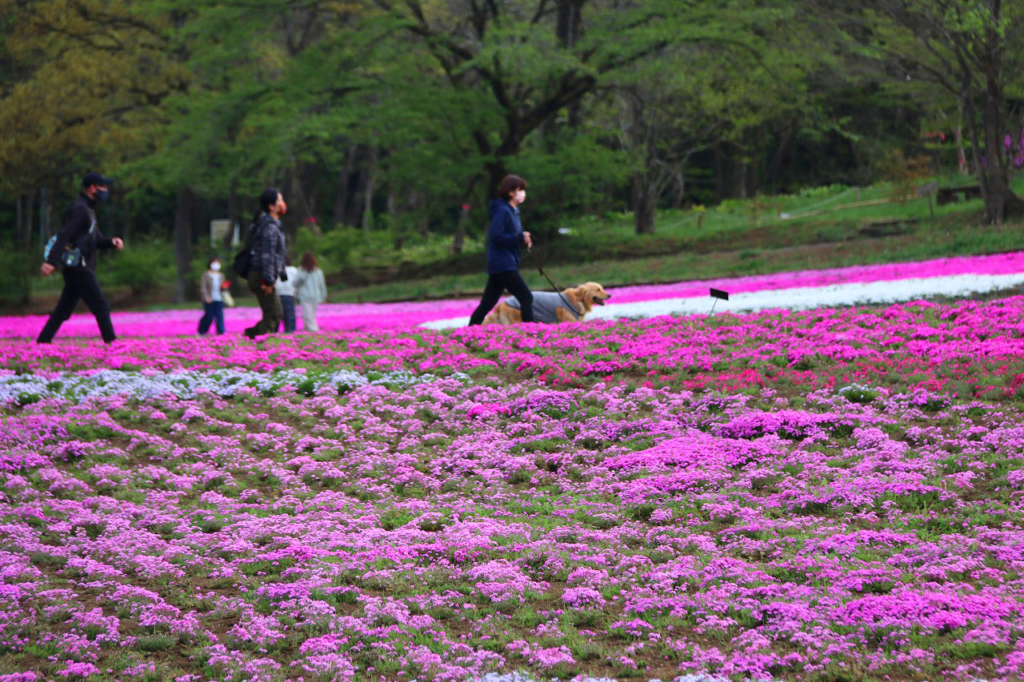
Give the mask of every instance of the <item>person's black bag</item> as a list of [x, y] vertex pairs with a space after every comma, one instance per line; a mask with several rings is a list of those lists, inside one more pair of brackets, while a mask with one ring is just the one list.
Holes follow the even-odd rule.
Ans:
[[232, 263], [232, 268], [237, 275], [244, 279], [248, 278], [252, 263], [252, 254], [255, 243], [257, 230], [254, 222], [249, 226], [247, 239], [243, 249], [236, 254]]
[[[91, 237], [97, 228], [97, 224], [94, 211], [88, 210], [91, 220], [90, 228], [86, 234], [81, 236], [73, 243], [65, 244], [64, 251], [60, 256], [59, 260], [61, 265], [66, 268], [74, 268], [85, 265], [82, 252], [83, 242]], [[53, 235], [48, 241], [44, 247], [43, 255], [44, 261], [48, 260], [53, 247], [57, 240], [57, 236]]]

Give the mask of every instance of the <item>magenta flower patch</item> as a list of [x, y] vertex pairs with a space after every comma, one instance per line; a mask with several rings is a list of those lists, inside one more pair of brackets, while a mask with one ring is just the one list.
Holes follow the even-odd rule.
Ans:
[[0, 680], [353, 680], [674, 679], [693, 674], [722, 679], [1021, 679], [1024, 671], [1024, 339], [1024, 298], [989, 301], [656, 319], [580, 326], [338, 333], [253, 343], [230, 338], [126, 340], [111, 349], [89, 341], [38, 347], [11, 341], [0, 346], [0, 637], [5, 671]]

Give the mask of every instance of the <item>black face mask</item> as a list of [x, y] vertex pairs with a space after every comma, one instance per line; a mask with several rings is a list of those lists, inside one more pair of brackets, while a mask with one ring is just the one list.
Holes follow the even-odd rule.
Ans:
[[97, 189], [95, 194], [95, 198], [97, 202], [105, 203], [109, 201], [110, 197], [109, 190], [101, 190]]

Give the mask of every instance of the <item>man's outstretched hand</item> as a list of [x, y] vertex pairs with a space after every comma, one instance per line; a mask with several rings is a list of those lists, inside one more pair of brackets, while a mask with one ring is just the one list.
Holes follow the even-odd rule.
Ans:
[[41, 267], [41, 275], [46, 278], [56, 271], [56, 267], [49, 263], [44, 262]]
[[119, 251], [123, 250], [124, 246], [124, 243], [122, 239], [117, 237], [112, 238], [112, 243], [116, 250]]

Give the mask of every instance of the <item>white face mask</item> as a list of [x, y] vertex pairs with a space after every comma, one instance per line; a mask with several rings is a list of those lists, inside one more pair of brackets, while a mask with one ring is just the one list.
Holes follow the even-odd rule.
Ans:
[[518, 190], [515, 194], [515, 199], [517, 204], [521, 204], [525, 202], [526, 194], [526, 190]]
[[220, 271], [221, 267], [221, 265], [219, 262], [215, 262], [210, 265], [210, 269], [215, 272]]

